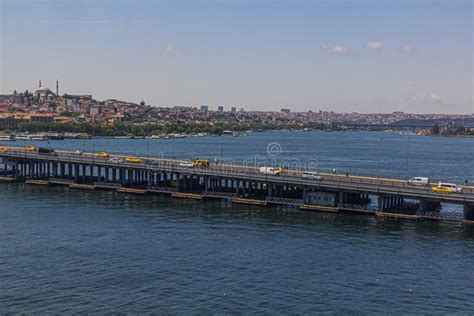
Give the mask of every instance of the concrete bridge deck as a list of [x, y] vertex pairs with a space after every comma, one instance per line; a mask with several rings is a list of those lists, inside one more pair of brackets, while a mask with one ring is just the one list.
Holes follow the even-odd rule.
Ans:
[[[58, 150], [53, 154], [44, 154], [17, 147], [2, 147], [6, 150], [0, 152], [4, 167], [3, 174], [5, 179], [26, 179], [41, 178], [68, 179], [67, 182], [106, 182], [114, 183], [113, 188], [118, 186], [131, 187], [161, 186], [168, 189], [173, 186], [175, 191], [195, 194], [205, 192], [217, 196], [230, 193], [240, 198], [259, 199], [267, 201], [303, 201], [303, 204], [330, 207], [351, 203], [361, 209], [361, 205], [368, 204], [369, 196], [377, 196], [379, 209], [384, 210], [395, 209], [407, 199], [418, 200], [423, 211], [434, 211], [440, 207], [440, 203], [451, 203], [464, 205], [464, 219], [474, 220], [474, 187], [463, 186], [463, 193], [440, 194], [432, 192], [431, 187], [424, 187], [409, 185], [406, 180], [348, 175], [321, 174], [321, 179], [305, 178], [301, 170], [290, 169], [279, 175], [261, 174], [257, 166], [223, 163], [210, 163], [209, 167], [184, 167], [179, 164], [190, 161], [152, 157], [139, 157], [141, 161], [137, 163], [125, 162], [126, 156], [112, 155], [107, 158], [100, 158], [94, 153], [77, 154], [72, 151]], [[110, 158], [120, 158], [121, 162], [113, 162]]]

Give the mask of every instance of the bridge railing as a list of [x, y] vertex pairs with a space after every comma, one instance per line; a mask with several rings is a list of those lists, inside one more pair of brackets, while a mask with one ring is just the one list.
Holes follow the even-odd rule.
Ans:
[[[79, 154], [69, 151], [57, 151], [56, 154], [41, 154], [37, 152], [24, 150], [20, 148], [8, 147], [8, 152], [0, 152], [0, 156], [15, 158], [46, 160], [60, 162], [84, 164], [92, 163], [127, 168], [144, 168], [153, 171], [165, 170], [176, 171], [184, 173], [192, 173], [196, 172], [196, 168], [192, 168], [180, 166], [179, 164], [188, 160], [182, 160], [163, 158], [144, 158], [142, 163], [128, 163], [124, 159], [120, 162], [114, 163], [110, 162], [109, 159], [99, 158], [96, 153], [83, 153]], [[415, 187], [411, 185], [405, 180], [391, 179], [351, 175], [337, 174], [321, 173], [322, 179], [326, 182], [330, 181], [340, 183], [380, 185], [386, 186], [397, 187], [412, 188], [418, 191], [431, 192], [431, 186], [423, 187]], [[215, 163], [211, 162], [210, 168], [199, 168], [199, 174], [222, 176], [226, 176], [255, 177], [257, 174], [261, 176], [258, 165], [243, 165], [230, 162]], [[297, 178], [306, 183], [312, 179], [302, 177], [302, 171], [290, 169], [277, 177], [284, 180], [286, 178], [294, 180]], [[465, 193], [474, 193], [474, 187], [464, 187]], [[265, 174], [264, 176], [266, 180], [274, 178], [273, 176]], [[314, 184], [321, 180], [314, 179]], [[121, 155], [117, 157], [124, 158], [127, 157]], [[115, 155], [110, 156], [115, 158]]]

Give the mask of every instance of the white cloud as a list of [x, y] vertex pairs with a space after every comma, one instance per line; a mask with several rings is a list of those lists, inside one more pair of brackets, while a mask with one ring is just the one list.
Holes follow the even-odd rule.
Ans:
[[401, 52], [405, 54], [411, 54], [415, 52], [413, 51], [415, 51], [413, 46], [411, 45], [406, 45], [401, 48]]
[[441, 97], [438, 94], [432, 93], [431, 92], [430, 99], [433, 103], [437, 103], [441, 101]]
[[324, 43], [322, 44], [321, 45], [321, 49], [322, 49], [327, 52], [333, 54], [344, 54], [348, 52], [348, 50], [345, 46], [337, 45], [329, 45]]
[[174, 56], [178, 54], [178, 49], [176, 46], [172, 45], [167, 45], [167, 46], [160, 48], [158, 52], [159, 52], [160, 55], [165, 56]]
[[442, 99], [440, 95], [436, 93], [417, 92], [413, 92], [411, 93], [410, 93], [406, 96], [405, 101], [410, 102], [416, 104], [425, 105], [440, 104], [442, 103]]
[[344, 54], [348, 52], [348, 49], [346, 47], [342, 46], [334, 46], [331, 50], [332, 53], [339, 54]]
[[377, 50], [377, 49], [381, 49], [383, 45], [382, 44], [380, 41], [375, 41], [377, 42], [371, 42], [367, 43], [366, 47], [370, 49]]

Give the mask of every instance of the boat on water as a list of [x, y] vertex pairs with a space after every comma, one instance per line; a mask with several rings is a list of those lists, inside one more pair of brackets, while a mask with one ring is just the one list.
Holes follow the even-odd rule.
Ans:
[[153, 135], [148, 138], [152, 139], [160, 139], [165, 138], [165, 135]]
[[129, 133], [128, 134], [119, 136], [116, 136], [113, 138], [118, 139], [145, 139], [145, 136], [143, 135], [137, 135]]
[[64, 135], [61, 133], [46, 133], [42, 135], [46, 136], [49, 140], [62, 140], [64, 139]]
[[171, 138], [186, 138], [189, 136], [185, 134], [181, 134], [175, 133], [174, 134], [170, 134], [168, 135], [170, 139]]
[[49, 139], [46, 135], [38, 134], [18, 134], [20, 135], [16, 135], [13, 137], [17, 140], [38, 141], [45, 141]]
[[86, 133], [64, 133], [63, 137], [65, 138], [63, 139], [91, 139], [92, 137], [92, 136]]
[[43, 135], [31, 135], [30, 138], [30, 140], [35, 141], [45, 141], [49, 139], [47, 136]]
[[11, 135], [0, 135], [0, 141], [15, 141], [15, 138]]

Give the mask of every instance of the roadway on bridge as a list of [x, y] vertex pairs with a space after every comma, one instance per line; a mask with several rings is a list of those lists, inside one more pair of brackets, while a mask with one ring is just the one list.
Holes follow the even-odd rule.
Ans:
[[[279, 175], [263, 174], [259, 172], [259, 167], [254, 166], [224, 163], [210, 163], [209, 168], [191, 167], [181, 167], [181, 163], [190, 162], [185, 160], [151, 157], [137, 157], [142, 161], [137, 163], [125, 162], [125, 155], [112, 155], [108, 158], [99, 158], [96, 153], [77, 153], [73, 151], [58, 150], [54, 154], [42, 154], [32, 151], [28, 151], [18, 147], [2, 147], [8, 150], [0, 153], [0, 157], [62, 162], [109, 167], [147, 170], [151, 172], [175, 172], [192, 175], [203, 175], [233, 179], [248, 180], [258, 182], [267, 182], [307, 187], [379, 194], [384, 194], [409, 198], [424, 198], [433, 201], [456, 203], [474, 203], [474, 187], [463, 187], [463, 193], [453, 193], [445, 194], [433, 193], [430, 187], [415, 186], [408, 184], [406, 180], [359, 176], [353, 175], [338, 175], [321, 173], [322, 179], [318, 180], [304, 177], [301, 170], [290, 169]], [[111, 162], [110, 158], [120, 158], [122, 162]]]

